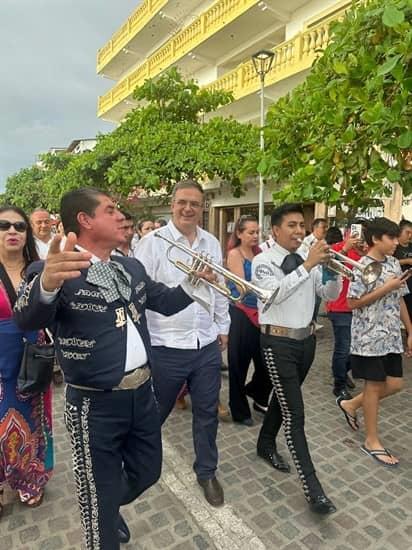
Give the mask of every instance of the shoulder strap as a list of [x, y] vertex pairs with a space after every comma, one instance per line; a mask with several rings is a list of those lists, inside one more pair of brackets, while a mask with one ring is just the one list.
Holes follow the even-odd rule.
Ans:
[[11, 280], [10, 279], [4, 267], [0, 261], [0, 278], [4, 286], [9, 298], [11, 304], [13, 308], [17, 299], [17, 295]]

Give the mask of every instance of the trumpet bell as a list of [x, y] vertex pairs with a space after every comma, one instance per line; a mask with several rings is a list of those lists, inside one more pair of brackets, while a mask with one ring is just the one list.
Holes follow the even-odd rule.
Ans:
[[378, 262], [375, 261], [363, 267], [362, 274], [362, 280], [366, 286], [375, 283], [381, 274], [382, 270], [382, 265]]

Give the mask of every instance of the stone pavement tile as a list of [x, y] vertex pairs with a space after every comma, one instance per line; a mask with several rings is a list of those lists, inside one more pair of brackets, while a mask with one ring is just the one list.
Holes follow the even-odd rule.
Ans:
[[46, 539], [42, 539], [39, 543], [38, 548], [42, 550], [59, 550], [63, 547], [64, 543], [62, 538], [60, 537], [62, 536], [54, 536]]
[[8, 536], [1, 536], [0, 539], [0, 550], [9, 550], [13, 548], [13, 539], [11, 535], [6, 535]]
[[19, 537], [21, 544], [32, 543], [36, 541], [40, 538], [40, 531], [37, 525], [32, 525], [28, 527], [23, 528], [25, 529], [19, 530]]
[[347, 541], [353, 549], [358, 549], [360, 550], [372, 546], [373, 542], [367, 537], [363, 535], [359, 532], [355, 530], [353, 530], [347, 535], [346, 539]]
[[310, 534], [301, 539], [301, 541], [305, 548], [309, 549], [310, 550], [316, 550], [321, 547], [325, 544], [323, 540], [321, 539], [316, 535], [312, 533], [310, 533]]

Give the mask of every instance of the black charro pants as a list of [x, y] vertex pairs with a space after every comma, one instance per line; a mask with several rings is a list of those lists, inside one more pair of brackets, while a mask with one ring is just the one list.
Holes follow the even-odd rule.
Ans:
[[124, 390], [108, 392], [84, 391], [68, 386], [66, 392], [65, 420], [71, 439], [74, 475], [75, 479], [85, 546], [86, 550], [119, 550], [119, 544], [117, 526], [119, 507], [132, 501], [158, 480], [160, 476], [162, 455], [160, 421], [152, 387], [152, 381], [148, 381], [135, 390]]
[[276, 437], [283, 422], [287, 445], [291, 454], [306, 496], [316, 496], [323, 493], [320, 484], [316, 477], [314, 466], [309, 451], [304, 428], [304, 405], [301, 386], [306, 377], [314, 358], [316, 343], [315, 335], [299, 341], [288, 338], [261, 335], [261, 341], [264, 363], [273, 385], [274, 392], [258, 438], [258, 448], [271, 450], [276, 449]]
[[[260, 330], [248, 318], [244, 312], [233, 305], [229, 309], [231, 320], [228, 349], [229, 383], [229, 404], [233, 420], [240, 421], [252, 417], [247, 398], [248, 393], [257, 403], [263, 406], [267, 406], [270, 393], [272, 389], [272, 385], [266, 369], [263, 364], [260, 345]], [[245, 386], [248, 370], [252, 359], [254, 364], [254, 374], [249, 383]]]

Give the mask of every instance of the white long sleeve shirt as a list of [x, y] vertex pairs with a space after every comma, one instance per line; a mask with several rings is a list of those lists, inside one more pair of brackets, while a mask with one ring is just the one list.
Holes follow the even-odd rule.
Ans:
[[[216, 340], [218, 334], [227, 335], [229, 331], [230, 321], [228, 310], [228, 300], [220, 294], [210, 289], [210, 308], [208, 312], [196, 302], [182, 311], [174, 315], [167, 317], [151, 311], [146, 312], [152, 345], [184, 349], [193, 349], [202, 348]], [[185, 273], [174, 266], [167, 258], [166, 254], [170, 245], [165, 241], [154, 236], [156, 232], [152, 232], [139, 241], [135, 251], [135, 256], [144, 266], [148, 274], [154, 281], [161, 282], [169, 286], [175, 286], [182, 283], [186, 277]], [[196, 252], [204, 251], [211, 255], [214, 262], [222, 264], [222, 255], [219, 242], [213, 235], [198, 227], [196, 239], [191, 246], [187, 239], [175, 226], [171, 220], [167, 225], [157, 230], [170, 239], [180, 242], [191, 248]], [[183, 251], [173, 247], [171, 253], [172, 258], [191, 264], [191, 257]]]
[[[340, 276], [335, 280], [330, 280], [326, 284], [322, 284], [322, 269], [317, 267], [308, 272], [302, 265], [287, 275], [282, 272], [281, 265], [285, 257], [291, 253], [276, 243], [268, 250], [258, 255], [253, 259], [252, 268], [252, 282], [262, 289], [277, 290], [276, 298], [270, 308], [263, 314], [262, 309], [262, 304], [258, 302], [260, 324], [267, 324], [291, 328], [306, 328], [312, 320], [314, 310], [316, 294], [326, 300], [335, 300], [340, 294], [342, 283]], [[308, 256], [300, 248], [298, 252], [304, 260]]]

